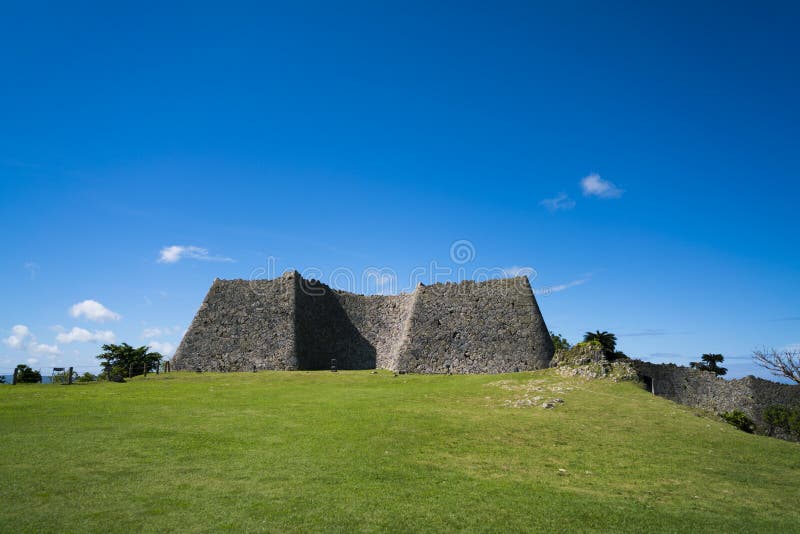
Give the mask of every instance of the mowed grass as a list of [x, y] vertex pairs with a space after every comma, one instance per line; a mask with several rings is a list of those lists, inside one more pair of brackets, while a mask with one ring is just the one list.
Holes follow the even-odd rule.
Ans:
[[[796, 531], [800, 522], [800, 445], [745, 434], [725, 424], [647, 393], [634, 384], [561, 378], [552, 371], [506, 375], [432, 376], [347, 372], [176, 373], [135, 379], [124, 384], [107, 383], [69, 386], [27, 385], [0, 388], [0, 529], [7, 532], [254, 531], [665, 531]], [[506, 407], [504, 401], [521, 397], [521, 392], [491, 385], [501, 380], [572, 389], [548, 395], [566, 400], [553, 409]]]

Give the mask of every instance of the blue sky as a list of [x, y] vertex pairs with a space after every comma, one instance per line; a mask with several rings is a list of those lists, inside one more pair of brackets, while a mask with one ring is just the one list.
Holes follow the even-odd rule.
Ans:
[[[97, 3], [59, 4], [5, 3], [0, 30], [0, 222], [1, 231], [0, 372], [28, 360], [41, 368], [61, 364], [91, 367], [103, 339], [151, 344], [166, 351], [175, 347], [214, 278], [250, 278], [272, 258], [276, 271], [318, 269], [324, 281], [337, 269], [391, 268], [403, 288], [416, 267], [505, 269], [534, 268], [533, 283], [548, 326], [576, 342], [587, 329], [615, 331], [622, 351], [647, 360], [687, 363], [705, 352], [723, 352], [734, 377], [759, 372], [748, 358], [753, 348], [800, 345], [800, 258], [797, 211], [800, 125], [798, 7], [788, 3], [666, 3], [659, 7], [625, 3], [311, 3]], [[450, 259], [451, 244], [466, 239], [475, 257], [461, 265]]]

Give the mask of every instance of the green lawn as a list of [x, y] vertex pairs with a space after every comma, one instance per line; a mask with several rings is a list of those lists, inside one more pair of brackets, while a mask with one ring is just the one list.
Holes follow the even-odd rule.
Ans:
[[[300, 531], [564, 531], [796, 531], [800, 526], [800, 445], [742, 433], [730, 426], [649, 394], [634, 384], [561, 378], [552, 371], [506, 375], [432, 376], [355, 372], [278, 372], [211, 374], [176, 373], [135, 379], [124, 384], [0, 386], [0, 527], [1, 531]], [[565, 399], [553, 409], [507, 406], [524, 396]]]

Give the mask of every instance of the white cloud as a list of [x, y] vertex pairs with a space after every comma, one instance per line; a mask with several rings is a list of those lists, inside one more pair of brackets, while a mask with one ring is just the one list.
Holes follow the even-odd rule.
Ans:
[[29, 365], [33, 365], [37, 364], [39, 360], [36, 358], [28, 358], [27, 360], [27, 364]]
[[40, 269], [39, 265], [35, 262], [29, 261], [24, 264], [24, 268], [29, 274], [30, 280], [35, 280]]
[[114, 333], [109, 330], [96, 330], [92, 332], [82, 328], [74, 327], [68, 332], [61, 332], [56, 337], [56, 342], [68, 344], [75, 342], [95, 342], [112, 343], [116, 340]]
[[145, 328], [142, 334], [142, 338], [150, 338], [157, 337], [161, 336], [164, 332], [161, 328], [154, 327], [152, 328]]
[[584, 196], [595, 196], [601, 198], [619, 198], [624, 192], [624, 190], [617, 187], [611, 182], [607, 180], [603, 180], [598, 174], [592, 173], [582, 179], [580, 183], [583, 191]]
[[70, 310], [70, 315], [75, 318], [82, 316], [85, 316], [88, 320], [102, 322], [109, 320], [118, 320], [122, 317], [120, 315], [110, 310], [97, 301], [91, 300], [86, 300], [72, 306]]
[[149, 327], [144, 329], [141, 335], [141, 337], [146, 339], [151, 338], [158, 337], [166, 335], [172, 335], [177, 333], [181, 330], [179, 326], [175, 326], [173, 327]]
[[536, 271], [531, 267], [512, 266], [503, 269], [505, 276], [510, 277], [515, 277], [526, 276], [530, 278], [536, 276]]
[[39, 343], [34, 340], [28, 345], [27, 349], [30, 353], [37, 354], [45, 354], [56, 355], [61, 353], [57, 345], [50, 345]]
[[147, 343], [151, 350], [158, 352], [165, 356], [171, 356], [174, 351], [175, 351], [175, 347], [172, 343], [153, 340]]
[[567, 283], [553, 286], [536, 289], [534, 291], [535, 294], [540, 295], [547, 296], [553, 293], [563, 291], [569, 288], [584, 284], [589, 280], [588, 276], [587, 278], [578, 279]]
[[24, 325], [14, 325], [11, 330], [13, 334], [2, 341], [11, 348], [18, 349], [22, 348], [24, 341], [32, 335], [28, 327]]
[[235, 261], [231, 258], [219, 256], [210, 256], [208, 250], [197, 246], [185, 246], [173, 245], [162, 248], [160, 252], [159, 263], [175, 263], [184, 258], [193, 259], [201, 261], [226, 262], [231, 262]]
[[3, 340], [5, 344], [12, 348], [26, 351], [32, 354], [44, 354], [55, 355], [61, 353], [57, 345], [49, 345], [37, 342], [36, 338], [27, 326], [23, 325], [16, 325], [12, 327], [12, 335]]
[[567, 194], [562, 192], [553, 198], [544, 199], [538, 203], [549, 211], [553, 212], [561, 210], [569, 210], [575, 207], [576, 202], [570, 198]]

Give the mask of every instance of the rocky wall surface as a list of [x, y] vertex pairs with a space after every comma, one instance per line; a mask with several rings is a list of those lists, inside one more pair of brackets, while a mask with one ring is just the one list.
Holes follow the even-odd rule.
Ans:
[[335, 294], [341, 306], [358, 332], [375, 350], [373, 367], [397, 370], [397, 359], [402, 340], [406, 334], [407, 322], [412, 310], [416, 294], [402, 294], [394, 296], [371, 295], [365, 296], [336, 290]]
[[800, 386], [779, 383], [750, 376], [740, 379], [727, 380], [710, 372], [669, 364], [655, 364], [634, 359], [633, 364], [640, 376], [655, 394], [685, 405], [696, 407], [718, 413], [740, 410], [747, 414], [760, 428], [764, 427], [763, 413], [766, 408], [775, 405], [794, 407], [800, 406]]
[[553, 354], [552, 343], [527, 278], [419, 286], [414, 293], [391, 296], [367, 296], [334, 290], [319, 282], [303, 279], [297, 272], [290, 272], [277, 279], [265, 281], [215, 280], [172, 360], [176, 369], [197, 369], [215, 371], [246, 371], [254, 369], [328, 369], [335, 358], [339, 369], [363, 369], [382, 368], [422, 373], [500, 373], [546, 368]]
[[343, 369], [375, 369], [377, 349], [364, 336], [342, 304], [339, 294], [321, 282], [299, 279], [296, 296], [296, 329], [298, 368], [315, 370], [331, 368], [332, 359], [336, 360], [337, 367]]
[[417, 373], [444, 373], [448, 371], [455, 373], [499, 373], [547, 368], [554, 351], [552, 341], [526, 277], [479, 282], [469, 281], [418, 287], [406, 337], [402, 342], [397, 368]]
[[271, 280], [246, 281], [242, 280], [215, 280], [173, 357], [174, 368], [184, 370], [233, 371], [257, 369], [294, 369], [298, 368], [295, 346], [295, 279], [287, 276]]

